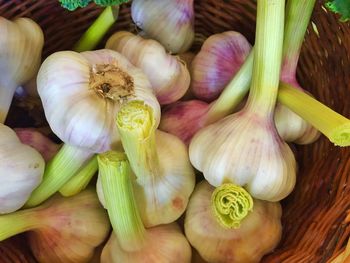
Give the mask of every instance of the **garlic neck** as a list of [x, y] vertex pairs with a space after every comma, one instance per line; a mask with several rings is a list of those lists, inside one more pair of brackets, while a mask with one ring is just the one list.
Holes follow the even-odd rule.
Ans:
[[6, 119], [12, 100], [14, 94], [16, 89], [16, 85], [14, 84], [12, 85], [0, 85], [0, 123], [4, 123]]
[[35, 210], [36, 209], [29, 209], [15, 212], [10, 214], [0, 215], [0, 241], [2, 241], [17, 234], [21, 233], [41, 227], [43, 219], [39, 217]]
[[135, 92], [134, 87], [134, 81], [132, 77], [127, 73], [118, 67], [114, 65], [110, 64], [98, 64], [91, 67], [90, 72], [90, 76], [89, 83], [90, 89], [94, 90], [97, 94], [103, 98], [118, 102], [122, 102], [134, 96]]
[[125, 154], [111, 151], [98, 155], [98, 161], [103, 191], [106, 201], [106, 205], [112, 226], [118, 239], [119, 243], [124, 250], [130, 251], [134, 251], [142, 249], [146, 243], [147, 232], [142, 222], [133, 191], [131, 176], [131, 171], [129, 163]]
[[130, 162], [130, 164], [138, 179], [142, 181], [153, 180], [162, 176], [162, 170], [160, 166], [159, 158], [156, 147], [155, 130], [156, 130], [154, 117], [152, 108], [140, 101], [133, 101], [124, 105], [119, 112], [117, 118], [117, 125], [123, 146]]

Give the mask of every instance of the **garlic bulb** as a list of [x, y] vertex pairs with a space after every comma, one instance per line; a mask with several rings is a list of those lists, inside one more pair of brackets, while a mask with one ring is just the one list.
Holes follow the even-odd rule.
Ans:
[[188, 146], [190, 142], [195, 133], [203, 127], [204, 127], [204, 123], [206, 114], [210, 108], [209, 104], [206, 103], [199, 100], [192, 100], [188, 101], [179, 101], [165, 107], [163, 109], [161, 120], [159, 127], [160, 130], [170, 133], [176, 136], [182, 140]]
[[101, 263], [107, 263], [122, 262], [135, 263], [148, 261], [154, 263], [161, 263], [190, 262], [191, 258], [191, 249], [186, 239], [176, 224], [163, 225], [146, 229], [142, 223], [132, 185], [132, 181], [136, 179], [131, 175], [131, 168], [124, 153], [113, 152], [107, 152], [98, 156], [99, 167], [104, 194], [106, 198], [106, 205], [111, 222], [114, 230], [108, 242], [104, 248], [101, 257]]
[[[286, 23], [284, 34], [283, 53], [283, 60], [281, 72], [281, 81], [292, 85], [299, 90], [303, 91], [296, 78], [296, 71], [301, 48], [314, 6], [316, 0], [289, 0], [286, 8], [288, 24]], [[278, 103], [276, 106], [274, 118], [278, 132], [283, 139], [288, 142], [294, 142], [300, 144], [308, 144], [313, 142], [320, 137], [320, 133], [314, 127], [284, 105]]]
[[26, 206], [33, 206], [38, 205], [61, 188], [95, 153], [104, 152], [120, 141], [115, 125], [115, 117], [120, 107], [125, 101], [142, 99], [154, 110], [155, 122], [159, 124], [160, 114], [160, 106], [150, 87], [149, 81], [140, 69], [136, 68], [123, 56], [113, 50], [99, 50], [79, 53], [71, 51], [65, 51], [54, 53], [46, 59], [39, 70], [37, 82], [39, 95], [42, 101], [46, 117], [54, 133], [65, 143], [57, 155], [50, 162], [46, 170], [43, 182], [33, 193]]
[[0, 216], [0, 240], [3, 240], [13, 235], [27, 231], [28, 242], [33, 254], [40, 263], [87, 263], [92, 256], [95, 248], [103, 242], [109, 233], [110, 227], [108, 217], [103, 208], [101, 208], [95, 193], [91, 190], [85, 190], [85, 191], [71, 198], [66, 198], [56, 195], [40, 206], [35, 208], [19, 211], [11, 214]]
[[233, 31], [228, 31], [219, 34], [215, 34], [209, 37], [202, 45], [201, 49], [192, 62], [191, 67], [191, 92], [198, 98], [207, 101], [211, 101], [217, 98], [233, 77], [240, 68], [251, 50], [251, 46], [244, 36], [237, 32]]
[[13, 130], [2, 124], [0, 124], [0, 214], [13, 212], [21, 208], [27, 200], [32, 192], [41, 182], [44, 171], [45, 163], [41, 155], [31, 147], [21, 143]]
[[1, 74], [0, 85], [0, 123], [4, 123], [14, 94], [17, 87], [29, 81], [35, 74], [40, 66], [41, 58], [41, 54], [44, 42], [44, 37], [41, 29], [33, 20], [26, 18], [18, 18], [12, 21], [10, 21], [0, 16], [0, 33], [1, 37], [0, 42], [0, 70]]
[[135, 66], [140, 68], [148, 77], [160, 104], [168, 104], [178, 100], [185, 94], [189, 87], [190, 83], [190, 74], [186, 67], [180, 60], [178, 57], [167, 54], [166, 50], [157, 41], [140, 37], [124, 31], [120, 31], [111, 36], [106, 43], [106, 48], [117, 51], [128, 58]]
[[278, 201], [286, 197], [294, 188], [296, 177], [296, 163], [293, 153], [287, 144], [279, 137], [273, 122], [273, 113], [278, 91], [283, 39], [283, 26], [284, 2], [258, 1], [256, 43], [254, 57], [253, 77], [247, 104], [242, 110], [202, 129], [192, 138], [189, 149], [190, 159], [193, 166], [203, 173], [208, 182], [215, 187], [227, 182], [246, 187], [250, 194], [255, 198], [270, 201]]
[[117, 123], [123, 146], [128, 157], [136, 177], [134, 184], [135, 195], [138, 203], [142, 220], [146, 227], [154, 226], [173, 222], [179, 218], [186, 208], [189, 197], [194, 189], [195, 181], [194, 171], [189, 161], [187, 149], [185, 145], [176, 137], [170, 134], [156, 130], [155, 119], [152, 109], [141, 101], [133, 101], [122, 107], [117, 116]]
[[14, 130], [20, 141], [24, 144], [28, 145], [32, 147], [40, 153], [46, 162], [53, 158], [57, 153], [59, 150], [61, 146], [60, 145], [55, 143], [48, 138], [39, 131], [33, 128], [15, 128]]
[[[185, 223], [185, 233], [187, 238], [191, 244], [199, 253], [202, 258], [208, 262], [212, 262], [229, 263], [233, 262], [237, 263], [260, 262], [263, 255], [273, 250], [280, 240], [282, 229], [280, 218], [281, 218], [281, 207], [279, 203], [268, 202], [255, 199], [253, 200], [254, 204], [252, 211], [248, 212], [249, 208], [247, 202], [251, 202], [242, 193], [243, 189], [237, 190], [231, 186], [224, 185], [218, 189], [216, 189], [206, 182], [202, 181], [196, 187], [192, 195], [186, 212]], [[242, 217], [238, 226], [230, 228], [224, 224], [230, 224], [235, 217]], [[218, 211], [219, 215], [213, 212]], [[223, 221], [219, 221], [220, 217]]]
[[135, 24], [143, 30], [143, 34], [151, 38], [158, 40], [165, 48], [173, 53], [182, 53], [188, 50], [191, 46], [194, 40], [194, 17], [193, 0], [180, 0], [176, 1], [168, 0], [133, 0], [131, 7], [131, 15]]

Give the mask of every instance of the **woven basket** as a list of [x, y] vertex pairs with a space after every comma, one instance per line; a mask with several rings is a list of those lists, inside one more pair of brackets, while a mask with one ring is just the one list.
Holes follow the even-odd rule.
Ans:
[[[326, 262], [341, 251], [345, 245], [350, 233], [350, 228], [345, 219], [350, 208], [350, 185], [347, 180], [350, 175], [350, 148], [335, 147], [324, 136], [311, 146], [297, 146], [297, 158], [299, 165], [299, 171], [297, 183], [294, 191], [287, 199], [282, 201], [283, 207], [283, 237], [275, 252], [263, 258], [263, 262]], [[350, 40], [350, 23], [340, 23], [335, 15], [326, 12], [319, 1], [316, 5], [312, 18], [313, 24], [309, 26], [302, 52], [298, 70], [298, 78], [303, 87], [310, 92], [319, 100], [345, 116], [350, 116]], [[94, 5], [70, 13], [59, 6], [58, 0], [0, 0], [0, 15], [9, 18], [25, 16], [33, 19], [40, 24], [45, 34], [45, 44], [44, 53], [45, 57], [55, 51], [71, 49], [73, 45], [102, 10]], [[229, 30], [235, 30], [243, 33], [252, 44], [254, 40], [256, 5], [254, 0], [196, 0], [195, 4], [196, 18], [196, 32], [199, 40], [212, 34]], [[35, 262], [28, 249], [21, 235], [13, 239], [0, 243], [0, 263], [14, 263]], [[123, 5], [120, 11], [120, 17], [115, 27], [111, 32], [120, 29], [135, 31], [135, 25], [131, 22], [129, 6]], [[21, 118], [21, 124], [26, 116], [13, 117], [8, 122], [16, 124]]]

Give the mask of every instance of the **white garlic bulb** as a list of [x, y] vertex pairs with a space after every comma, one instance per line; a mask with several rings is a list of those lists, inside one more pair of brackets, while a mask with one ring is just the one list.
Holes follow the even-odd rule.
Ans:
[[192, 45], [194, 38], [194, 17], [193, 0], [179, 0], [175, 1], [171, 0], [132, 0], [131, 15], [135, 24], [142, 29], [144, 35], [157, 40], [168, 50], [174, 53], [181, 53], [187, 51]]

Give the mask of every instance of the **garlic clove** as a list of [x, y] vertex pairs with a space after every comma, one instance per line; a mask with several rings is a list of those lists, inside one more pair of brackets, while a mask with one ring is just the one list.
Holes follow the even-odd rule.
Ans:
[[33, 190], [41, 183], [45, 165], [44, 160], [40, 154], [30, 146], [21, 143], [13, 130], [2, 124], [0, 124], [0, 214], [13, 212], [21, 208], [28, 199]]
[[189, 101], [179, 101], [174, 103], [167, 106], [162, 109], [162, 115], [160, 124], [159, 129], [166, 132], [170, 133], [176, 136], [182, 140], [188, 146], [192, 138], [197, 131], [204, 126], [205, 116], [210, 106], [206, 103], [199, 100], [191, 100]]
[[162, 105], [171, 103], [181, 98], [185, 94], [189, 87], [190, 81], [190, 75], [186, 65], [183, 64], [178, 57], [169, 55], [163, 47], [157, 41], [140, 37], [127, 32], [122, 31], [116, 33], [109, 38], [105, 47], [119, 52], [125, 56], [136, 66], [142, 69], [149, 79], [159, 102]]
[[[239, 263], [254, 262], [259, 262], [263, 255], [273, 250], [278, 243], [281, 237], [282, 228], [280, 219], [281, 217], [281, 207], [279, 203], [273, 203], [254, 199], [254, 208], [241, 220], [239, 228], [228, 228], [219, 223], [212, 209], [219, 206], [213, 205], [214, 190], [216, 189], [206, 182], [202, 181], [196, 187], [187, 209], [185, 220], [185, 233], [187, 238], [191, 244], [199, 253], [202, 258], [207, 262], [235, 262]], [[242, 203], [238, 209], [231, 203], [243, 199], [232, 192], [222, 193], [220, 201], [225, 201], [223, 208], [226, 215], [239, 213], [244, 210]]]
[[143, 34], [160, 42], [165, 48], [173, 53], [182, 53], [188, 50], [191, 46], [194, 40], [194, 17], [193, 0], [182, 0], [178, 1], [166, 0], [150, 0], [146, 1], [140, 0], [133, 0], [131, 7], [131, 15], [135, 24], [143, 30]]
[[233, 183], [241, 186], [245, 186], [249, 192], [254, 198], [271, 201], [279, 201], [288, 195], [294, 188], [296, 177], [296, 162], [293, 153], [285, 142], [281, 140], [276, 131], [273, 122], [258, 115], [248, 110], [242, 110], [200, 130], [193, 138], [190, 144], [189, 151], [191, 163], [194, 167], [203, 172], [204, 176], [209, 183], [215, 187], [227, 182]]
[[28, 18], [18, 18], [12, 21], [10, 21], [0, 16], [0, 35], [2, 36], [0, 40], [0, 71], [2, 72], [2, 76], [0, 80], [0, 123], [4, 123], [16, 88], [30, 80], [35, 74], [40, 66], [41, 54], [44, 42], [44, 37], [41, 28], [32, 20]]
[[237, 32], [233, 31], [229, 31], [210, 36], [203, 44], [199, 52], [192, 61], [191, 68], [191, 90], [196, 97], [202, 100], [208, 101], [212, 101], [218, 97], [223, 89], [225, 88], [232, 78], [238, 71], [250, 52], [251, 46], [244, 36]]
[[122, 249], [114, 232], [112, 234], [103, 250], [101, 257], [101, 263], [115, 263], [119, 262], [138, 263], [179, 263], [177, 262], [186, 263], [191, 263], [191, 248], [185, 237], [176, 223], [171, 224], [158, 226], [147, 229], [148, 236], [146, 245], [143, 249], [135, 251], [126, 251]]

